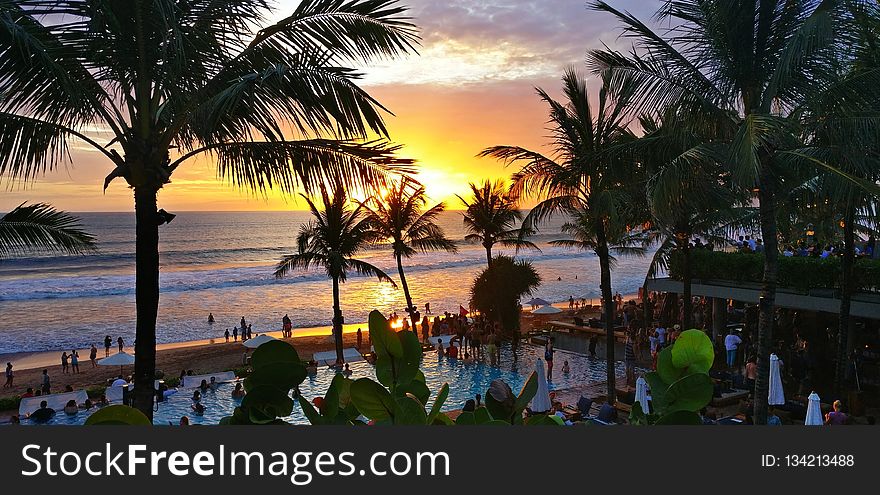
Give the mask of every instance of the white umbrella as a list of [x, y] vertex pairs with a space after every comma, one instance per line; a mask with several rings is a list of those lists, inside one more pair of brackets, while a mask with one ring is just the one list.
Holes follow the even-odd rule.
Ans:
[[531, 312], [533, 314], [539, 314], [543, 315], [556, 314], [563, 312], [563, 310], [550, 305], [545, 305], [536, 309]]
[[549, 390], [545, 374], [545, 368], [544, 361], [540, 358], [536, 360], [536, 370], [538, 385], [537, 393], [530, 403], [530, 407], [531, 411], [538, 413], [546, 412], [550, 410], [552, 406], [549, 396]]
[[539, 298], [534, 298], [529, 301], [525, 303], [525, 305], [534, 306], [542, 306], [549, 305], [551, 304], [547, 301], [543, 299]]
[[249, 348], [254, 349], [265, 343], [272, 341], [277, 340], [277, 339], [273, 337], [266, 334], [263, 334], [256, 337], [247, 340], [243, 342], [244, 346]]
[[786, 403], [783, 388], [780, 370], [779, 358], [774, 354], [770, 354], [770, 361], [769, 393], [768, 404], [773, 405], [781, 405]]
[[106, 366], [120, 366], [120, 373], [122, 373], [122, 366], [133, 365], [135, 362], [135, 356], [122, 351], [111, 356], [101, 359], [96, 362], [97, 365]]
[[642, 409], [643, 413], [647, 415], [649, 413], [648, 396], [648, 386], [646, 380], [641, 375], [636, 382], [635, 401], [639, 403]]
[[804, 424], [808, 426], [822, 426], [824, 423], [821, 412], [819, 396], [814, 391], [809, 395], [809, 399], [805, 422]]

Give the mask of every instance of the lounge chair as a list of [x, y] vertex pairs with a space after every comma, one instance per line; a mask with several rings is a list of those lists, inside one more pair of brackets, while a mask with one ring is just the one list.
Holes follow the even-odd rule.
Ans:
[[218, 383], [231, 382], [236, 380], [235, 372], [230, 371], [219, 372], [210, 374], [198, 375], [189, 375], [184, 377], [180, 385], [183, 388], [198, 388], [203, 380], [210, 384], [212, 377], [215, 378], [215, 382]]
[[25, 418], [35, 411], [39, 409], [42, 401], [47, 401], [47, 407], [61, 412], [69, 400], [75, 400], [77, 404], [82, 404], [89, 398], [85, 390], [80, 391], [59, 393], [25, 398], [21, 399], [19, 407], [19, 417]]

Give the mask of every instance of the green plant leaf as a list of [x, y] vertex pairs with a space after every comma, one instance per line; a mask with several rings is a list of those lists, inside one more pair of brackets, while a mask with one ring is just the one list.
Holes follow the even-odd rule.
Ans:
[[379, 311], [373, 310], [369, 315], [369, 329], [376, 353], [378, 358], [389, 356], [399, 358], [403, 357], [403, 348], [401, 342], [390, 328], [388, 322]]
[[265, 343], [259, 346], [254, 352], [251, 358], [251, 364], [254, 369], [277, 363], [287, 364], [293, 366], [302, 365], [302, 361], [294, 347], [288, 343], [280, 340], [273, 340]]
[[714, 390], [714, 385], [712, 380], [707, 373], [696, 373], [687, 375], [670, 385], [666, 393], [664, 415], [681, 410], [697, 412], [711, 402], [712, 397]]
[[452, 425], [456, 424], [450, 417], [443, 413], [439, 413], [433, 420], [430, 424], [433, 425]]
[[537, 374], [533, 371], [529, 376], [523, 386], [514, 403], [514, 412], [518, 411], [521, 412], [525, 410], [536, 394], [538, 389]]
[[244, 381], [244, 388], [249, 392], [253, 389], [260, 386], [271, 386], [277, 388], [286, 392], [297, 386], [305, 380], [307, 374], [304, 366], [300, 365], [294, 365], [284, 362], [275, 362], [263, 365], [254, 370]]
[[151, 425], [149, 418], [136, 408], [123, 405], [111, 405], [100, 409], [90, 415], [86, 420], [84, 424], [89, 426], [94, 425]]
[[665, 398], [669, 384], [665, 383], [657, 372], [649, 372], [644, 375], [651, 393], [651, 399], [653, 407], [655, 411], [663, 411], [665, 408], [666, 399]]
[[670, 384], [681, 378], [684, 374], [684, 369], [676, 367], [673, 360], [671, 347], [667, 347], [658, 353], [657, 366], [657, 372], [664, 383]]
[[507, 383], [500, 379], [497, 379], [492, 381], [485, 397], [485, 406], [493, 418], [498, 419], [503, 419], [509, 422], [513, 415], [514, 405], [516, 400], [510, 387]]
[[414, 380], [404, 385], [400, 385], [395, 388], [394, 394], [397, 398], [408, 394], [414, 395], [417, 399], [423, 403], [427, 403], [430, 396], [430, 390], [423, 381]]
[[525, 424], [529, 426], [564, 426], [564, 421], [559, 417], [555, 415], [540, 414], [538, 415], [531, 416], [525, 420]]
[[394, 398], [395, 405], [393, 421], [395, 425], [426, 425], [427, 417], [424, 404], [419, 401], [416, 397], [411, 394]]
[[435, 399], [427, 419], [427, 424], [433, 424], [435, 420], [441, 413], [441, 409], [447, 398], [449, 393], [449, 387], [448, 383], [444, 383], [438, 393]]
[[379, 384], [367, 378], [361, 378], [351, 383], [351, 399], [355, 406], [361, 414], [372, 420], [379, 422], [392, 420], [395, 412], [395, 403], [390, 393], [383, 387]]
[[482, 406], [474, 410], [475, 420], [476, 424], [487, 424], [494, 419], [491, 415], [486, 407]]
[[455, 425], [476, 425], [476, 418], [474, 412], [461, 412], [455, 420]]
[[657, 425], [699, 425], [703, 423], [698, 413], [691, 411], [679, 410], [660, 416], [654, 424]]
[[297, 400], [304, 414], [309, 421], [311, 425], [323, 425], [327, 422], [320, 413], [313, 405], [313, 404], [302, 395], [298, 395]]
[[294, 402], [284, 390], [271, 385], [260, 385], [251, 389], [242, 400], [240, 408], [247, 416], [252, 423], [259, 424], [265, 424], [273, 421], [277, 418], [287, 416], [292, 413]]
[[671, 353], [673, 366], [680, 369], [684, 369], [686, 373], [707, 373], [711, 368], [714, 361], [714, 348], [710, 339], [703, 331], [695, 329], [691, 329], [686, 331], [682, 332], [672, 347]]

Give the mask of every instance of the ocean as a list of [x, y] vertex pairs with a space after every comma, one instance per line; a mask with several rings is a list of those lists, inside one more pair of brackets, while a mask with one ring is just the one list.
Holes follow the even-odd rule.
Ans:
[[[272, 276], [275, 263], [285, 254], [293, 252], [299, 226], [310, 219], [308, 212], [179, 212], [173, 222], [160, 228], [161, 290], [157, 335], [159, 343], [218, 338], [244, 316], [256, 332], [279, 330], [282, 316], [287, 312], [296, 327], [328, 326], [332, 317], [331, 283], [323, 271], [296, 272], [279, 281]], [[0, 354], [80, 348], [102, 341], [105, 335], [122, 336], [128, 346], [135, 337], [134, 271], [134, 213], [79, 213], [85, 228], [98, 239], [99, 252], [84, 256], [48, 256], [12, 259], [0, 263]], [[485, 252], [482, 246], [466, 243], [461, 213], [449, 210], [438, 219], [449, 237], [458, 242], [459, 253], [435, 252], [403, 261], [414, 303], [421, 309], [430, 301], [432, 312], [457, 311], [460, 304], [468, 307], [469, 289], [474, 278], [485, 265]], [[548, 241], [565, 237], [560, 232], [561, 219], [545, 225], [533, 240], [542, 251], [521, 251], [518, 256], [532, 262], [544, 281], [534, 295], [554, 302], [576, 297], [599, 299], [599, 266], [595, 255], [549, 246]], [[364, 322], [370, 310], [404, 313], [405, 301], [401, 288], [352, 274], [341, 288], [341, 302], [346, 323]], [[620, 258], [612, 276], [614, 292], [636, 293], [643, 281], [650, 258]], [[397, 280], [397, 270], [389, 248], [382, 246], [367, 250], [359, 257], [379, 267]], [[217, 323], [207, 324], [207, 313], [212, 312]], [[512, 249], [501, 248], [494, 253], [513, 254]]]

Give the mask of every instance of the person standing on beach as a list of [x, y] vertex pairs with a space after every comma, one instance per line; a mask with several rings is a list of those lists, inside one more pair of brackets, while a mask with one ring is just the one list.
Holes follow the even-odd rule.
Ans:
[[61, 357], [62, 371], [63, 374], [67, 374], [69, 371], [69, 355], [65, 352], [67, 351], [63, 352]]
[[236, 342], [238, 341], [238, 327], [234, 327], [232, 333], [233, 337], [233, 341]]
[[247, 327], [247, 337], [249, 341], [252, 337], [253, 339], [252, 327], [250, 323]]
[[73, 373], [79, 373], [78, 354], [78, 353], [75, 349], [73, 350], [72, 350], [70, 355], [71, 361], [71, 369]]
[[118, 352], [123, 352], [124, 346], [124, 341], [122, 337], [120, 336], [117, 338]]
[[13, 366], [11, 362], [7, 362], [5, 374], [6, 378], [6, 381], [3, 388], [12, 388], [13, 386], [14, 375], [13, 370]]
[[282, 319], [283, 329], [283, 338], [292, 338], [292, 322], [287, 313]]
[[224, 333], [225, 341], [227, 344], [229, 341], [230, 333], [228, 328], [227, 328]]
[[51, 388], [50, 378], [48, 374], [48, 370], [44, 369], [42, 372], [41, 393], [44, 395], [49, 395]]
[[112, 344], [112, 340], [110, 336], [106, 334], [104, 341], [105, 353], [105, 357], [109, 357], [110, 353], [110, 349]]
[[247, 328], [247, 324], [244, 316], [242, 316], [240, 322], [240, 328], [242, 329], [243, 335]]
[[425, 305], [425, 314], [431, 314], [430, 303], [431, 302], [426, 302]]
[[97, 348], [95, 344], [94, 343], [91, 345], [89, 357], [92, 367], [93, 369], [97, 366], [96, 362], [97, 352]]
[[357, 349], [360, 350], [362, 345], [362, 332], [361, 328], [358, 328], [356, 334], [356, 339]]

